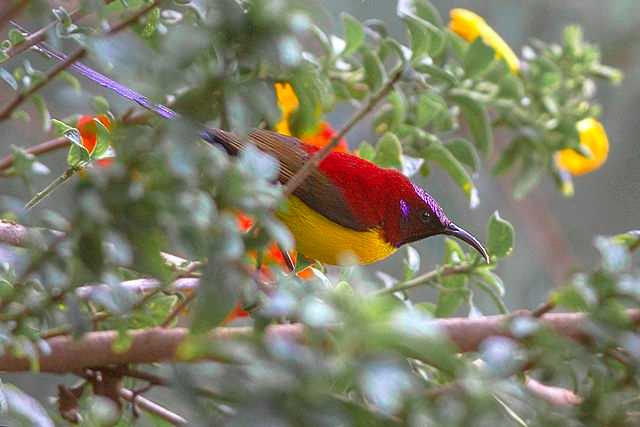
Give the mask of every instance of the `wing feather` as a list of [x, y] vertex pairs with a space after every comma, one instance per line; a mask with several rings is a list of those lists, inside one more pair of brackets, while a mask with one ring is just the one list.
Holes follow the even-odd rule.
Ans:
[[[359, 231], [365, 231], [371, 228], [357, 218], [345, 197], [344, 192], [328, 177], [316, 168], [311, 173], [305, 181], [292, 193], [314, 210], [336, 223], [348, 228]], [[279, 160], [280, 165], [279, 176], [279, 182], [284, 185], [295, 175], [309, 158], [310, 154], [299, 139], [283, 135], [271, 131], [258, 129], [249, 133], [248, 140], [261, 150]], [[204, 139], [221, 145], [231, 155], [236, 155], [246, 146], [247, 141], [242, 140], [235, 134], [216, 129], [212, 129], [207, 131]]]

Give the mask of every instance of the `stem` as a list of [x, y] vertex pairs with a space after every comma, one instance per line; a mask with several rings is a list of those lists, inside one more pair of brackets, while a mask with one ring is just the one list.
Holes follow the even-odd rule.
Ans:
[[134, 405], [145, 411], [153, 414], [175, 426], [188, 425], [188, 421], [181, 416], [158, 404], [147, 398], [133, 392], [133, 391], [126, 388], [121, 388], [119, 391], [119, 396], [123, 399], [130, 402]]
[[426, 285], [439, 278], [459, 274], [466, 273], [473, 269], [474, 264], [470, 263], [463, 263], [452, 266], [442, 266], [424, 274], [398, 284], [392, 287], [379, 290], [371, 294], [374, 296], [386, 295], [401, 291], [405, 291], [416, 287]]
[[184, 300], [174, 307], [174, 308], [164, 321], [162, 322], [161, 327], [165, 328], [169, 327], [174, 319], [194, 300], [196, 293], [192, 292], [184, 298]]
[[403, 73], [403, 67], [398, 67], [378, 93], [371, 97], [365, 106], [354, 114], [335, 136], [331, 139], [329, 143], [311, 157], [293, 177], [289, 180], [284, 188], [284, 197], [290, 196], [305, 179], [309, 176], [313, 169], [319, 165], [332, 151], [343, 137], [359, 122], [370, 112], [377, 106], [380, 101], [386, 97]]
[[75, 167], [70, 167], [61, 175], [53, 181], [42, 190], [35, 195], [24, 207], [27, 211], [30, 210], [47, 197], [61, 185], [71, 178], [81, 168]]
[[[67, 147], [71, 142], [65, 137], [59, 137], [54, 139], [46, 141], [28, 148], [25, 150], [28, 154], [32, 154], [36, 156], [42, 154], [62, 148]], [[0, 159], [0, 171], [8, 169], [14, 164], [14, 155], [10, 154]]]
[[548, 301], [537, 308], [533, 311], [532, 311], [531, 315], [536, 318], [540, 318], [541, 317], [545, 314], [554, 309], [556, 306], [555, 302], [548, 300]]
[[26, 91], [18, 93], [0, 112], [0, 121], [4, 120], [10, 116], [12, 112], [30, 96], [42, 88], [56, 77], [60, 73], [66, 69], [86, 54], [86, 50], [84, 48], [80, 48], [68, 57], [62, 62], [55, 65], [45, 76], [42, 80], [27, 89]]

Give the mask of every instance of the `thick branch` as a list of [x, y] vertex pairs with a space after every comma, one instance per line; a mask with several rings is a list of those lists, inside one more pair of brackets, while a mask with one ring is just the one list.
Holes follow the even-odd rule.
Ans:
[[[153, 329], [131, 331], [132, 341], [131, 347], [125, 352], [117, 353], [113, 352], [113, 343], [118, 337], [118, 331], [105, 331], [88, 333], [83, 338], [76, 340], [70, 337], [55, 337], [47, 340], [51, 350], [48, 354], [41, 355], [39, 364], [41, 372], [73, 372], [85, 368], [113, 365], [181, 361], [177, 349], [189, 334], [189, 330], [184, 328], [151, 328]], [[490, 336], [509, 336], [502, 323], [510, 316], [489, 316], [475, 319], [465, 318], [438, 319], [433, 321], [462, 352], [476, 351], [481, 343]], [[544, 315], [541, 320], [558, 333], [566, 337], [581, 341], [589, 338], [584, 329], [587, 319], [585, 313], [559, 313]], [[288, 339], [299, 340], [304, 338], [304, 327], [300, 324], [271, 325], [267, 331], [267, 335], [272, 338], [276, 336]], [[15, 372], [29, 370], [29, 361], [6, 352], [0, 359], [0, 371]], [[212, 332], [211, 340], [223, 340], [248, 336], [253, 332], [250, 327], [221, 327]], [[640, 322], [640, 311], [632, 310], [627, 313], [636, 322]]]

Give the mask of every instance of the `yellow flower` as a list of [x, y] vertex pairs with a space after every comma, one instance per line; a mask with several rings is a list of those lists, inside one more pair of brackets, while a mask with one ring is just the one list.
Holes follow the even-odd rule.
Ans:
[[590, 157], [586, 157], [572, 149], [566, 149], [558, 151], [555, 156], [556, 165], [561, 169], [566, 171], [575, 176], [582, 175], [594, 171], [603, 165], [607, 158], [609, 150], [609, 144], [606, 132], [602, 124], [594, 118], [587, 118], [578, 122], [576, 125], [580, 138], [580, 145], [590, 153]]
[[477, 37], [481, 37], [484, 42], [495, 50], [497, 57], [504, 59], [513, 73], [519, 72], [519, 60], [515, 54], [508, 45], [486, 22], [482, 17], [467, 9], [456, 8], [450, 11], [451, 20], [449, 24], [449, 29], [457, 34], [461, 37], [469, 42], [473, 42]]
[[280, 121], [275, 126], [275, 130], [280, 133], [286, 135], [292, 135], [289, 124], [290, 115], [299, 107], [299, 102], [292, 86], [288, 83], [275, 83], [275, 87], [277, 103], [281, 110], [282, 114]]

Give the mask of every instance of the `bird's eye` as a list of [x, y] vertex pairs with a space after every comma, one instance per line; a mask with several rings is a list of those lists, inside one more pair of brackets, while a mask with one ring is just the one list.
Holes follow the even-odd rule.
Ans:
[[421, 215], [421, 220], [426, 223], [427, 222], [429, 222], [431, 218], [431, 215], [429, 211], [423, 211]]

